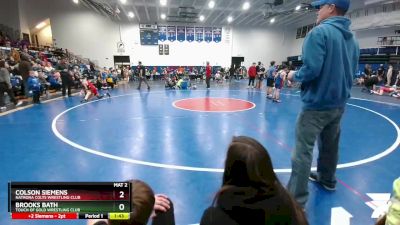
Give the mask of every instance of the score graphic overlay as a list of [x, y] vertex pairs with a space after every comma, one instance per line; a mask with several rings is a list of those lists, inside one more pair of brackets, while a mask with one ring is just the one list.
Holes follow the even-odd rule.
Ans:
[[8, 187], [9, 198], [8, 205], [8, 209], [11, 214], [12, 219], [52, 219], [56, 220], [71, 219], [103, 219], [128, 220], [133, 209], [131, 207], [131, 182], [9, 182]]

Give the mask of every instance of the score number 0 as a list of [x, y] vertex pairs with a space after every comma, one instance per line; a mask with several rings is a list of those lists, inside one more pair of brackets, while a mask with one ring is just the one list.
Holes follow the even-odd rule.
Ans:
[[[119, 193], [119, 197], [120, 199], [124, 199], [125, 198], [124, 193], [124, 191], [120, 191]], [[119, 203], [119, 210], [123, 211], [125, 207], [125, 205], [121, 203], [120, 205]]]

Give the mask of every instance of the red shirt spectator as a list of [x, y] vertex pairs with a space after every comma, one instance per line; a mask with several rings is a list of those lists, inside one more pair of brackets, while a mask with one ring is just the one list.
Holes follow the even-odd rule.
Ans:
[[254, 65], [250, 67], [248, 71], [248, 73], [249, 77], [254, 78], [256, 77], [257, 71], [256, 73], [256, 68]]
[[206, 77], [211, 77], [211, 67], [212, 66], [208, 65], [206, 67]]
[[184, 74], [184, 69], [181, 65], [178, 69], [178, 73], [180, 74]]

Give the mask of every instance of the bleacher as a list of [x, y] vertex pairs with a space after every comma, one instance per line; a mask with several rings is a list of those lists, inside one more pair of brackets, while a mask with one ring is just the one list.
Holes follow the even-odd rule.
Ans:
[[398, 46], [388, 46], [388, 47], [370, 48], [360, 49], [360, 54], [361, 56], [366, 55], [400, 55], [400, 50]]
[[[395, 66], [396, 69], [400, 63], [400, 36], [385, 36], [381, 37], [378, 37], [377, 44], [378, 47], [370, 48], [366, 48], [360, 49], [360, 68], [365, 68], [361, 66], [366, 64], [370, 64], [374, 67], [376, 67], [380, 64], [391, 64]], [[301, 55], [299, 56], [291, 56], [287, 57], [287, 61], [292, 63], [294, 66], [299, 67], [303, 64], [301, 59]]]
[[378, 37], [377, 45], [384, 47], [395, 46], [400, 46], [400, 36], [386, 36], [384, 37]]
[[[385, 65], [390, 64], [394, 65], [395, 69], [400, 69], [395, 65], [399, 65], [400, 59], [400, 46], [387, 46], [389, 47], [366, 48], [360, 50], [359, 68], [362, 70], [365, 64], [370, 64], [372, 67], [372, 69], [379, 67], [380, 63]], [[291, 56], [287, 57], [287, 61], [292, 63], [295, 67], [301, 67], [303, 63], [301, 59], [301, 55], [299, 56]]]

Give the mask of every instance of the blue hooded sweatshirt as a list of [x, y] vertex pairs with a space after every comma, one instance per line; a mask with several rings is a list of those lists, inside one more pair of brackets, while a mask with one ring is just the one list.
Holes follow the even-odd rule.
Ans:
[[304, 42], [302, 55], [303, 65], [295, 76], [295, 80], [301, 82], [301, 97], [304, 104], [302, 110], [327, 110], [339, 108], [343, 108], [350, 97], [350, 93], [353, 79], [357, 69], [359, 60], [359, 45], [349, 28], [351, 23], [349, 19], [339, 16], [326, 18], [308, 34]]

